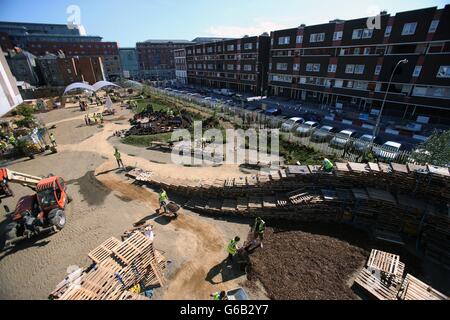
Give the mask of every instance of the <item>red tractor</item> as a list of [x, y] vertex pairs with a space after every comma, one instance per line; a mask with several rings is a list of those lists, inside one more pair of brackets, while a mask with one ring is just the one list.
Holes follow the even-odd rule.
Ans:
[[[11, 222], [6, 226], [5, 237], [5, 244], [4, 249], [8, 249], [23, 240], [31, 238], [38, 235], [61, 231], [66, 226], [66, 217], [64, 211], [65, 207], [71, 200], [66, 191], [66, 183], [61, 177], [51, 176], [43, 179], [39, 178], [39, 182], [35, 186], [36, 194], [22, 197], [17, 204], [14, 212], [7, 215]], [[8, 171], [10, 177], [16, 182], [31, 186], [37, 179], [30, 182], [30, 177], [36, 178], [38, 177], [27, 176], [28, 180], [25, 184], [21, 179], [17, 179], [18, 173], [10, 171]]]

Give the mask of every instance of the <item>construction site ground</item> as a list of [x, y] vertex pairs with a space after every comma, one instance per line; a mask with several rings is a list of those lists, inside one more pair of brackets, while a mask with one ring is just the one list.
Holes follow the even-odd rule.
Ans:
[[[364, 233], [352, 232], [342, 227], [317, 225], [313, 227], [281, 224], [272, 225], [267, 234], [264, 249], [256, 252], [251, 258], [250, 281], [238, 267], [230, 268], [223, 262], [227, 255], [225, 248], [228, 241], [236, 236], [246, 240], [253, 220], [241, 218], [212, 219], [183, 209], [177, 219], [155, 213], [159, 206], [157, 193], [151, 189], [134, 185], [132, 180], [127, 178], [124, 171], [118, 171], [114, 155], [114, 145], [120, 148], [125, 165], [138, 167], [171, 179], [212, 180], [219, 178], [241, 177], [246, 174], [236, 165], [200, 168], [196, 167], [180, 167], [170, 163], [170, 154], [121, 144], [119, 139], [113, 136], [115, 131], [129, 128], [130, 111], [116, 106], [118, 114], [106, 117], [103, 126], [85, 126], [84, 115], [77, 106], [67, 108], [36, 115], [49, 126], [55, 125], [54, 133], [58, 144], [58, 153], [41, 155], [32, 160], [26, 158], [0, 164], [14, 170], [42, 176], [53, 174], [64, 177], [68, 184], [68, 192], [73, 199], [66, 212], [68, 221], [61, 233], [24, 242], [12, 250], [0, 252], [0, 299], [44, 299], [66, 275], [71, 266], [86, 266], [91, 264], [86, 254], [111, 236], [118, 237], [136, 222], [142, 220], [152, 220], [155, 228], [155, 246], [170, 261], [166, 275], [168, 281], [165, 287], [155, 291], [155, 299], [209, 299], [210, 293], [244, 286], [251, 299], [356, 299], [357, 297], [350, 288], [353, 276], [363, 265], [370, 251], [369, 243]], [[3, 199], [2, 204], [13, 210], [20, 197], [32, 193], [30, 189], [17, 185], [11, 185], [16, 198]], [[0, 233], [6, 226], [6, 220], [3, 216], [0, 220]], [[98, 109], [90, 109], [87, 113], [93, 113]]]

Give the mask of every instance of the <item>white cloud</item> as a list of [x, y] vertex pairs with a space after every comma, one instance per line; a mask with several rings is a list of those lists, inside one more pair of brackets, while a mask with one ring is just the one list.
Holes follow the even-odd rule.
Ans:
[[278, 23], [273, 21], [265, 20], [256, 20], [255, 23], [249, 26], [236, 26], [228, 25], [210, 26], [207, 30], [208, 36], [221, 37], [242, 37], [246, 35], [253, 36], [261, 35], [262, 33], [266, 32], [270, 34], [271, 31], [289, 28], [288, 25]]

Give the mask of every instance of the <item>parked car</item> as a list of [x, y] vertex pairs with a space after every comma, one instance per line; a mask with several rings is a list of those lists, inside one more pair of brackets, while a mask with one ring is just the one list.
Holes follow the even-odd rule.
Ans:
[[380, 160], [389, 162], [394, 161], [399, 157], [401, 151], [402, 145], [399, 143], [391, 141], [388, 141], [381, 146], [377, 146], [373, 148], [373, 152], [376, 157]]
[[269, 116], [277, 116], [282, 114], [282, 111], [280, 109], [276, 108], [271, 108], [267, 110], [266, 110], [265, 114]]
[[344, 149], [347, 144], [348, 142], [349, 144], [350, 139], [355, 137], [357, 133], [355, 131], [351, 130], [342, 130], [342, 131], [335, 135], [335, 136], [330, 142], [330, 146], [337, 149]]
[[311, 142], [320, 143], [329, 143], [334, 136], [337, 132], [337, 129], [333, 127], [324, 125], [313, 133], [311, 137]]
[[296, 132], [299, 136], [306, 137], [311, 135], [315, 129], [319, 127], [320, 124], [316, 122], [312, 121], [309, 121], [302, 124], [297, 128]]
[[377, 137], [376, 137], [373, 139], [373, 136], [368, 134], [365, 134], [360, 137], [354, 142], [354, 146], [357, 151], [362, 152], [366, 151], [370, 148], [372, 141], [372, 139], [375, 144], [380, 144], [381, 142], [379, 138]]
[[295, 129], [300, 125], [304, 123], [305, 121], [303, 118], [299, 117], [295, 117], [291, 118], [282, 124], [281, 129], [283, 131], [289, 132]]

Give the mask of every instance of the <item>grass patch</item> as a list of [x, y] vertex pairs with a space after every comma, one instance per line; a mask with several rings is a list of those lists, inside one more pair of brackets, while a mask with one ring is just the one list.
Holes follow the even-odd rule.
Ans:
[[334, 156], [326, 156], [316, 151], [312, 148], [285, 141], [280, 141], [280, 155], [285, 158], [286, 164], [291, 165], [295, 165], [298, 161], [303, 165], [314, 165], [321, 164], [324, 158], [327, 158], [334, 162], [337, 160]]
[[142, 147], [146, 147], [150, 146], [151, 143], [156, 141], [161, 142], [170, 142], [171, 140], [172, 133], [164, 133], [160, 134], [150, 135], [138, 136], [134, 136], [134, 135], [126, 137], [122, 139], [122, 143], [130, 145]]

